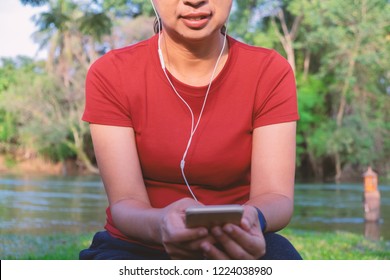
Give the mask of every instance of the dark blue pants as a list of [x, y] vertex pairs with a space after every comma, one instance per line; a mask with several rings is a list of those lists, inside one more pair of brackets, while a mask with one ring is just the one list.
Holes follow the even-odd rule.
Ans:
[[[161, 260], [169, 260], [170, 258], [168, 254], [161, 250], [149, 248], [141, 245], [124, 241], [120, 239], [114, 238], [106, 231], [95, 233], [91, 246], [87, 249], [81, 251], [79, 257], [83, 260]], [[264, 235], [266, 243], [266, 254], [260, 259], [267, 260], [298, 260], [302, 259], [300, 255], [289, 241], [281, 235], [274, 233], [267, 233]]]

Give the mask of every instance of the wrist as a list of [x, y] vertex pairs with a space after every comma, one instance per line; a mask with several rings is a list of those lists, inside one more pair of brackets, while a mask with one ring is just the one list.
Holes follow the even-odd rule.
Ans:
[[264, 216], [264, 215], [260, 209], [254, 206], [255, 210], [256, 210], [260, 226], [261, 231], [264, 233], [267, 229], [267, 222]]

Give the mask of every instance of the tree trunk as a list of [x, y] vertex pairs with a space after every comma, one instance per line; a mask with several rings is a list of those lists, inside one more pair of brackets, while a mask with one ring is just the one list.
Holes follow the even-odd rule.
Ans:
[[314, 176], [316, 179], [324, 177], [323, 176], [323, 171], [320, 165], [317, 163], [316, 158], [312, 152], [310, 151], [308, 151], [308, 156], [310, 164], [314, 174]]
[[340, 155], [337, 151], [335, 154], [335, 168], [336, 172], [335, 177], [335, 181], [338, 185], [341, 181], [342, 171]]
[[274, 18], [272, 18], [272, 22], [276, 33], [277, 34], [282, 45], [287, 55], [287, 59], [291, 66], [294, 73], [296, 72], [296, 66], [294, 46], [294, 41], [296, 38], [300, 24], [304, 16], [302, 15], [295, 17], [293, 24], [290, 30], [288, 29], [287, 24], [284, 13], [283, 9], [280, 9], [277, 16], [280, 22], [281, 28], [283, 33], [281, 33], [278, 27]]
[[73, 135], [74, 141], [73, 143], [69, 142], [67, 142], [68, 147], [69, 147], [76, 153], [77, 157], [87, 170], [93, 173], [98, 174], [99, 172], [98, 168], [94, 166], [87, 155], [84, 150], [84, 142], [81, 135], [79, 133], [75, 127], [71, 128]]
[[303, 79], [306, 80], [307, 80], [308, 74], [309, 74], [311, 58], [311, 51], [309, 50], [307, 50], [305, 51], [304, 64]]
[[[351, 87], [351, 80], [354, 74], [355, 69], [356, 59], [358, 57], [360, 48], [361, 48], [362, 36], [358, 29], [355, 35], [354, 44], [352, 50], [348, 52], [349, 56], [348, 61], [348, 66], [346, 74], [340, 95], [340, 101], [338, 110], [336, 118], [337, 130], [342, 128], [345, 110], [347, 103], [347, 94]], [[339, 150], [335, 153], [336, 171], [335, 181], [339, 183], [342, 173], [341, 158]], [[365, 16], [365, 6], [366, 4], [363, 0], [362, 7], [362, 15]]]

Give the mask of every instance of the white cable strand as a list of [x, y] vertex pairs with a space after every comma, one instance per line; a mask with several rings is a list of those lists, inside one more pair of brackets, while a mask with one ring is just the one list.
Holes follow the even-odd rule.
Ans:
[[158, 15], [157, 11], [154, 5], [153, 1], [151, 1], [154, 10], [156, 14], [158, 26], [159, 26], [158, 37], [158, 53], [162, 69], [171, 87], [180, 100], [185, 104], [189, 111], [191, 116], [191, 130], [190, 137], [180, 163], [180, 167], [183, 179], [188, 189], [195, 201], [198, 201], [189, 184], [184, 171], [185, 165], [185, 160], [190, 147], [192, 142], [193, 137], [200, 123], [201, 118], [202, 118], [205, 107], [214, 77], [225, 48], [227, 40], [227, 23], [226, 25], [226, 29], [225, 31], [223, 45], [213, 70], [203, 103], [198, 119], [194, 127], [195, 119], [194, 114], [190, 106], [178, 92], [173, 84], [166, 71], [166, 67], [161, 49], [161, 22]]
[[223, 54], [224, 49], [225, 49], [227, 37], [226, 33], [225, 32], [223, 46], [220, 53], [212, 73], [210, 80], [209, 85], [207, 89], [203, 104], [196, 124], [195, 127], [193, 126], [194, 122], [194, 116], [193, 112], [191, 108], [187, 103], [180, 95], [174, 87], [171, 82], [170, 82], [173, 87], [173, 88], [176, 93], [185, 104], [186, 104], [190, 111], [192, 120], [191, 133], [190, 137], [188, 141], [187, 146], [183, 155], [180, 165], [182, 176], [184, 180], [187, 187], [195, 201], [198, 201], [189, 184], [186, 176], [184, 171], [185, 165], [185, 160], [190, 147], [192, 142], [193, 137], [199, 125], [201, 118], [202, 118], [205, 107], [210, 91], [213, 80], [220, 60]]

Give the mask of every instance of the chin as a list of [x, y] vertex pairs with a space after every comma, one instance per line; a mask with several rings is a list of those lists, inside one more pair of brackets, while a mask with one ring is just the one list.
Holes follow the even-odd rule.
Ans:
[[220, 29], [216, 29], [218, 30], [186, 30], [185, 32], [181, 32], [179, 36], [183, 39], [197, 41], [209, 40], [214, 37], [217, 37], [221, 35]]

